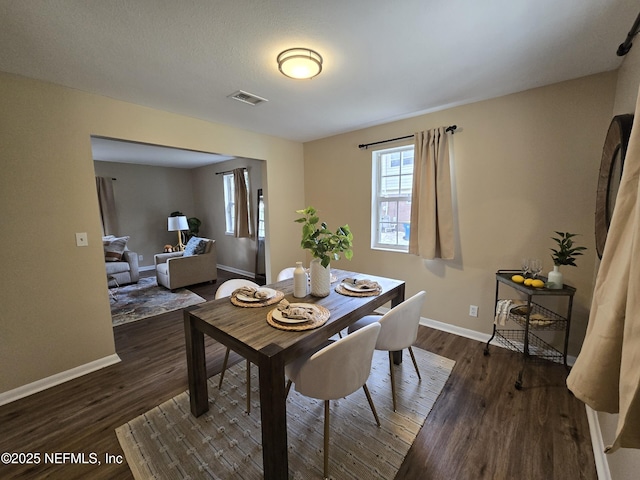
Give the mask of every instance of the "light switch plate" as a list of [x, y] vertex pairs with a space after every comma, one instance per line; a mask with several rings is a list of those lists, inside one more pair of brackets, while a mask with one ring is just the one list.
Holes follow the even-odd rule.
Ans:
[[75, 234], [76, 238], [76, 245], [79, 246], [88, 246], [88, 240], [87, 233], [85, 232], [80, 232], [82, 233], [77, 233]]

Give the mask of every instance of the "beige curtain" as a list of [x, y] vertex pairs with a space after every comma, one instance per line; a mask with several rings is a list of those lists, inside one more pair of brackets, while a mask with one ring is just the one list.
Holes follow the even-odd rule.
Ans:
[[235, 217], [234, 234], [235, 237], [250, 237], [249, 224], [249, 217], [247, 191], [247, 187], [244, 174], [245, 170], [244, 168], [233, 169], [234, 181], [234, 213]]
[[[620, 448], [640, 448], [640, 190], [639, 186], [640, 170], [640, 126], [635, 118], [626, 155], [622, 178], [595, 285], [586, 336], [580, 353], [567, 379], [567, 386], [581, 400], [595, 410], [619, 414], [615, 442], [605, 451], [612, 452]], [[636, 108], [636, 113], [640, 112], [640, 96]]]
[[109, 235], [116, 234], [117, 230], [117, 220], [113, 187], [113, 179], [105, 177], [96, 177], [96, 184], [103, 235]]
[[450, 162], [447, 134], [444, 126], [436, 129], [415, 133], [413, 188], [411, 210], [411, 223], [409, 245], [409, 253], [417, 255], [425, 259], [454, 259], [453, 213], [451, 189]]

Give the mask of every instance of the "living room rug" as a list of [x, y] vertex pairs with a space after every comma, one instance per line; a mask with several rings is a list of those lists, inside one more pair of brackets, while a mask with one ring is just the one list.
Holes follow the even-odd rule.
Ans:
[[[218, 389], [218, 374], [208, 380], [210, 411], [197, 418], [191, 415], [188, 390], [115, 429], [130, 468], [136, 480], [159, 479], [259, 479], [263, 479], [259, 393], [256, 367], [252, 367], [252, 410], [250, 416], [245, 413], [246, 399], [245, 372], [246, 362], [242, 361], [226, 371], [222, 389]], [[441, 392], [455, 364], [453, 360], [413, 347], [422, 377], [420, 382], [408, 354], [396, 371], [398, 410], [393, 413], [387, 352], [376, 350], [368, 385], [382, 425], [378, 429], [362, 388], [345, 398], [331, 402], [330, 453], [330, 479], [393, 479], [417, 434]], [[292, 388], [287, 399], [287, 418], [290, 478], [304, 480], [323, 477], [323, 401], [304, 397]]]
[[176, 310], [206, 301], [202, 297], [184, 288], [178, 289], [174, 292], [157, 285], [156, 277], [141, 277], [138, 283], [110, 289], [111, 314], [113, 326], [121, 325], [164, 313]]

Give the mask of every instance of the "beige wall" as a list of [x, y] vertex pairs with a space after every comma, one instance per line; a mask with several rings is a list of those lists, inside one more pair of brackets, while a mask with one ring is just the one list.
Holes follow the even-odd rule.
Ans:
[[[624, 58], [623, 64], [619, 70], [614, 107], [612, 116], [631, 113], [635, 113], [636, 101], [640, 84], [640, 49], [636, 45]], [[624, 480], [638, 477], [640, 469], [640, 451], [633, 449], [621, 449], [606, 456], [612, 480]], [[598, 419], [604, 445], [610, 445], [614, 441], [618, 419], [618, 415], [609, 414], [604, 412], [597, 412]]]
[[[495, 271], [502, 268], [519, 268], [521, 256], [543, 258], [545, 273], [553, 267], [549, 249], [553, 246], [550, 236], [557, 230], [581, 234], [580, 242], [589, 248], [587, 254], [578, 260], [578, 268], [564, 267], [565, 281], [577, 288], [569, 354], [577, 354], [585, 332], [591, 295], [595, 256], [594, 233], [595, 193], [602, 146], [613, 108], [616, 73], [605, 73], [370, 128], [305, 144], [305, 204], [315, 206], [332, 229], [347, 222], [355, 233], [353, 261], [340, 260], [335, 266], [407, 280], [408, 296], [423, 288], [429, 294], [422, 315], [427, 318], [484, 333], [491, 333], [494, 308]], [[359, 144], [399, 137], [421, 130], [452, 124], [459, 126], [457, 132], [450, 138], [453, 155], [457, 235], [457, 255], [454, 261], [423, 261], [413, 255], [370, 250], [371, 151], [357, 149]], [[468, 315], [470, 304], [479, 305], [479, 318], [473, 318]]]
[[[0, 72], [0, 145], [2, 168], [0, 179], [0, 241], [14, 252], [3, 259], [0, 289], [0, 393], [112, 355], [114, 346], [101, 243], [90, 136], [95, 135], [266, 160], [268, 166], [264, 188], [270, 212], [285, 212], [304, 201], [303, 148], [301, 144], [114, 100]], [[284, 215], [272, 215], [268, 219], [267, 250], [270, 254], [267, 263], [268, 273], [291, 264], [298, 248], [298, 228]], [[88, 232], [89, 247], [75, 247], [75, 232]]]
[[161, 252], [165, 244], [175, 245], [177, 241], [177, 233], [167, 231], [167, 217], [174, 211], [181, 211], [189, 217], [196, 216], [191, 170], [114, 162], [94, 161], [96, 175], [118, 179], [113, 184], [119, 230], [113, 234], [120, 236], [129, 235], [128, 248], [139, 255], [143, 255], [143, 260], [138, 262], [140, 266], [154, 266], [154, 254]]

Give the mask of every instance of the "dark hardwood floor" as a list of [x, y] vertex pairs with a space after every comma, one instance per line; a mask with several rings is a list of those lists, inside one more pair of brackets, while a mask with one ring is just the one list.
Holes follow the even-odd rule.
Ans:
[[[456, 365], [445, 387], [407, 456], [395, 479], [545, 479], [597, 479], [584, 405], [572, 396], [565, 386], [566, 371], [561, 365], [531, 365], [525, 373], [523, 390], [514, 389], [514, 382], [521, 363], [519, 355], [493, 346], [489, 357], [484, 355], [482, 343], [421, 326], [416, 346], [455, 360]], [[133, 479], [126, 462], [106, 464], [106, 454], [117, 456], [123, 454], [115, 434], [115, 428], [185, 390], [187, 385], [182, 315], [179, 311], [158, 316], [114, 328], [117, 352], [122, 362], [4, 406], [0, 407], [0, 452], [39, 452], [42, 460], [45, 453], [96, 453], [102, 465], [59, 463], [17, 466], [0, 464], [0, 478], [107, 479]], [[212, 376], [219, 372], [225, 348], [209, 339], [207, 343], [208, 371]], [[192, 291], [207, 299], [213, 299], [217, 286], [230, 275], [221, 271], [217, 283], [189, 287]]]

